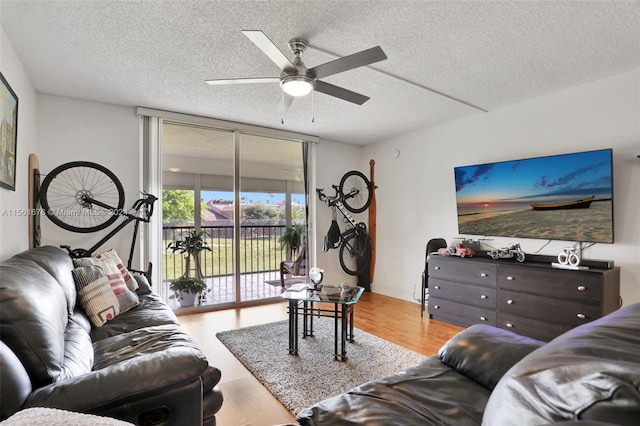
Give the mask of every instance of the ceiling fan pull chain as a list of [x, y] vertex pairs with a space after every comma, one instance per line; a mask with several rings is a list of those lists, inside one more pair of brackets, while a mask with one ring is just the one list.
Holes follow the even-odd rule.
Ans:
[[311, 91], [312, 110], [312, 118], [311, 122], [313, 123], [315, 122], [314, 105], [314, 90]]
[[281, 124], [284, 125], [284, 93], [285, 92], [281, 91]]

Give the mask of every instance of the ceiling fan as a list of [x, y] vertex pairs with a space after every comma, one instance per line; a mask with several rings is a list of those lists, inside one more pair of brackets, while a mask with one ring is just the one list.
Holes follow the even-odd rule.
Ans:
[[313, 90], [360, 105], [365, 104], [369, 97], [320, 80], [325, 77], [387, 59], [386, 53], [378, 46], [307, 69], [301, 58], [303, 52], [308, 45], [306, 40], [298, 38], [291, 39], [288, 44], [294, 56], [291, 62], [276, 45], [261, 30], [245, 30], [241, 32], [251, 41], [280, 68], [281, 72], [279, 77], [221, 79], [206, 80], [207, 84], [214, 85], [256, 83], [279, 83], [283, 91], [283, 96], [286, 106], [290, 105], [294, 97], [305, 96]]

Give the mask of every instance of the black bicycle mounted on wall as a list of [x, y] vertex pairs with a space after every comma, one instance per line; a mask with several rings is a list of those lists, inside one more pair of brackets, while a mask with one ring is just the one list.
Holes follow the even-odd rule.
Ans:
[[102, 230], [110, 226], [120, 218], [125, 219], [103, 238], [88, 249], [78, 248], [72, 249], [68, 246], [60, 246], [67, 250], [72, 258], [90, 257], [100, 247], [130, 223], [134, 221], [134, 227], [127, 267], [130, 271], [142, 273], [151, 280], [151, 262], [146, 271], [131, 269], [140, 222], [148, 223], [153, 213], [154, 204], [158, 197], [143, 192], [142, 197], [135, 201], [130, 209], [124, 209], [124, 190], [120, 181], [110, 170], [99, 164], [83, 161], [75, 161], [58, 166], [45, 176], [41, 184], [39, 196], [42, 208], [46, 216], [55, 224], [69, 231], [79, 233], [90, 233]]
[[[371, 183], [364, 174], [358, 171], [349, 171], [342, 178], [339, 185], [331, 185], [335, 192], [334, 196], [329, 196], [324, 193], [324, 188], [316, 189], [320, 200], [332, 209], [332, 221], [330, 229], [324, 239], [324, 251], [331, 249], [339, 248], [339, 260], [342, 268], [348, 275], [359, 275], [367, 269], [371, 256], [371, 246], [365, 222], [356, 222], [350, 213], [363, 213], [369, 206], [372, 198]], [[347, 225], [347, 229], [342, 233], [336, 219], [336, 209], [341, 212]]]

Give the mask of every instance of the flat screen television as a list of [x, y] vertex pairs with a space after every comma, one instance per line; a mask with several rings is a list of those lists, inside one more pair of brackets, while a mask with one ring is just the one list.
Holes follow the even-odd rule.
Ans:
[[591, 151], [465, 166], [454, 168], [457, 207], [458, 229], [460, 234], [467, 235], [541, 239], [585, 242], [614, 243], [613, 210], [613, 166], [611, 149]]

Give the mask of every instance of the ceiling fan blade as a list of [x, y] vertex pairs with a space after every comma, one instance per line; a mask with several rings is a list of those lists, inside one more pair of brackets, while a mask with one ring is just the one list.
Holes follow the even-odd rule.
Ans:
[[235, 84], [258, 83], [275, 83], [273, 82], [279, 83], [281, 78], [275, 77], [263, 77], [261, 78], [247, 78], [225, 79], [219, 79], [205, 80], [206, 83], [212, 85], [222, 85]]
[[339, 98], [356, 104], [361, 105], [370, 99], [370, 97], [333, 85], [319, 80], [315, 81], [315, 90], [322, 93]]
[[367, 65], [387, 59], [386, 55], [380, 46], [378, 46], [347, 56], [322, 64], [308, 70], [308, 74], [313, 77], [318, 79], [363, 66]]
[[290, 73], [297, 73], [297, 69], [278, 47], [260, 30], [243, 30], [242, 33], [248, 38], [271, 60], [278, 66], [280, 70]]

